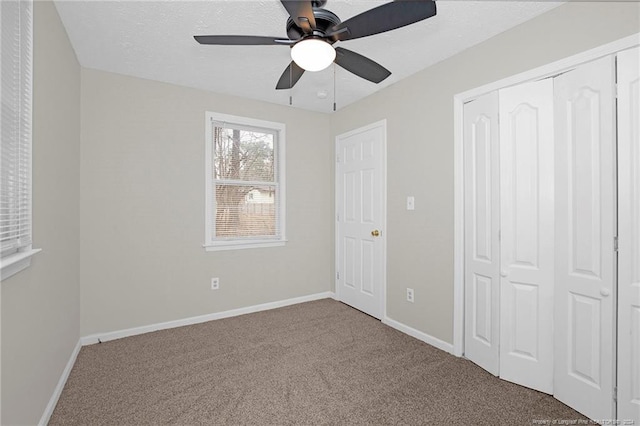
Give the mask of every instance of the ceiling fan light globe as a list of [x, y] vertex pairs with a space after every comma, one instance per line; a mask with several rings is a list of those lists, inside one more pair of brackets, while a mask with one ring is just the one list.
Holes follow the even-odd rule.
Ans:
[[291, 56], [293, 61], [304, 70], [313, 72], [325, 69], [333, 62], [336, 56], [336, 52], [332, 45], [322, 40], [316, 39], [307, 39], [295, 44], [291, 50]]

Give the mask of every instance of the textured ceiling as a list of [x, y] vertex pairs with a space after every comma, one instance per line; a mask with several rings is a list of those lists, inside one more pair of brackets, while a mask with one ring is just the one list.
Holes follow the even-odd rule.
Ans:
[[[56, 5], [81, 65], [90, 68], [287, 105], [291, 93], [294, 107], [330, 113], [333, 106], [334, 67], [315, 73], [307, 72], [292, 90], [275, 91], [275, 84], [290, 60], [290, 48], [283, 46], [204, 46], [194, 42], [193, 35], [216, 34], [238, 34], [286, 37], [285, 25], [288, 15], [278, 0], [246, 1], [234, 0], [182, 1], [102, 1], [90, 0], [78, 1], [56, 0]], [[438, 14], [430, 19], [389, 32], [338, 44], [371, 58], [391, 71], [392, 75], [380, 84], [372, 84], [336, 66], [336, 93], [338, 109], [356, 101], [427, 67], [562, 4], [554, 1], [484, 1], [443, 0], [437, 2]], [[386, 2], [373, 0], [329, 0], [325, 6], [344, 20]], [[319, 91], [327, 95], [323, 100]]]

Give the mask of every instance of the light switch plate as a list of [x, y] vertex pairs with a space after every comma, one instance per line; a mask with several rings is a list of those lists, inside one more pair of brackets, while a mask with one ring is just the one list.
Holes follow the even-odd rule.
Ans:
[[406, 205], [406, 209], [409, 210], [414, 210], [415, 208], [415, 200], [414, 196], [408, 196], [407, 198]]

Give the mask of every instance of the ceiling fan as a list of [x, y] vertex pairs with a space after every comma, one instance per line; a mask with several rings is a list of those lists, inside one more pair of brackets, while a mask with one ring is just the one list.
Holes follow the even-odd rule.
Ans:
[[391, 75], [390, 71], [374, 61], [348, 49], [332, 46], [339, 41], [346, 41], [378, 34], [418, 22], [436, 15], [436, 6], [434, 0], [396, 0], [371, 9], [342, 22], [333, 12], [322, 8], [328, 0], [281, 0], [282, 4], [290, 16], [287, 20], [286, 26], [287, 38], [240, 35], [205, 35], [193, 36], [198, 43], [209, 45], [278, 45], [291, 47], [292, 60], [282, 74], [275, 89], [289, 89], [297, 83], [305, 71], [319, 71], [326, 68], [333, 62], [350, 72], [373, 83], [379, 83]]

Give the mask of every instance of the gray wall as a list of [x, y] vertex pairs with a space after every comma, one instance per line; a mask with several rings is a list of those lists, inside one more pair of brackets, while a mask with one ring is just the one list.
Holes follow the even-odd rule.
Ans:
[[[329, 291], [331, 282], [333, 231], [331, 203], [333, 191], [331, 163], [332, 151], [328, 115], [316, 113], [99, 71], [82, 69], [81, 229], [81, 334], [86, 335], [167, 321]], [[204, 208], [205, 110], [286, 123], [287, 244], [283, 247], [204, 252]], [[210, 291], [210, 277], [220, 277], [220, 290]]]
[[1, 283], [2, 299], [2, 424], [37, 424], [45, 408], [79, 338], [79, 236], [80, 68], [52, 2], [35, 2], [34, 21], [33, 187], [34, 246], [43, 250], [32, 259], [32, 266]]
[[[640, 31], [640, 3], [580, 2], [566, 4], [412, 76], [332, 115], [332, 137], [358, 127], [386, 118], [388, 127], [388, 224], [387, 313], [389, 317], [447, 342], [453, 341], [453, 239], [454, 235], [453, 118], [453, 96], [458, 93], [555, 61]], [[415, 195], [416, 211], [405, 211], [405, 200], [408, 195]], [[406, 287], [415, 289], [415, 303], [406, 302]]]

